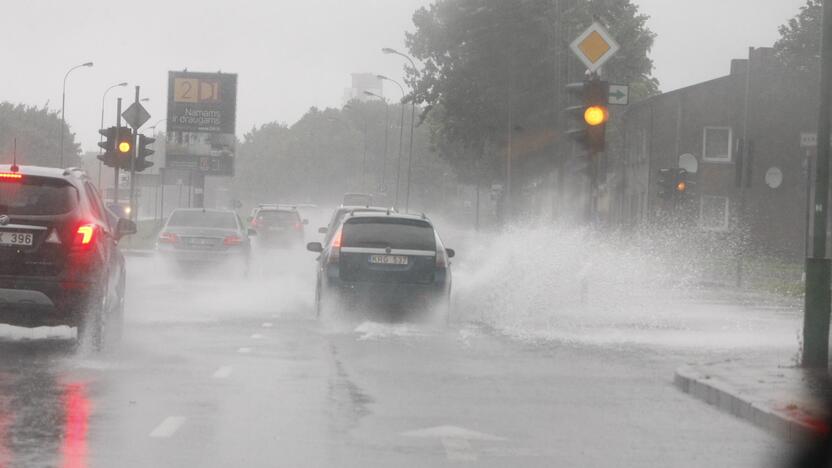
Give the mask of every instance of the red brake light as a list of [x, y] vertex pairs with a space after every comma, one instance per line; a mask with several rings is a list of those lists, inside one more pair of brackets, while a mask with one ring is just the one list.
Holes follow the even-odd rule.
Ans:
[[91, 247], [94, 241], [97, 230], [97, 226], [93, 224], [82, 224], [77, 229], [75, 233], [73, 244], [74, 247], [83, 249], [87, 249]]
[[178, 242], [178, 238], [176, 234], [168, 232], [162, 232], [159, 236], [158, 242], [160, 243], [164, 243], [173, 244], [177, 242]]
[[240, 245], [242, 241], [241, 237], [234, 235], [230, 236], [225, 237], [224, 241], [224, 245], [229, 246], [233, 246]]
[[14, 172], [0, 172], [0, 180], [19, 180], [23, 178], [22, 174], [21, 174]]
[[338, 248], [340, 249], [342, 242], [342, 230], [343, 229], [339, 228], [332, 240], [332, 247], [334, 248]]
[[294, 227], [296, 230], [301, 230], [303, 226], [301, 223], [296, 223], [295, 222]]
[[328, 261], [329, 264], [335, 264], [339, 262], [340, 258], [340, 250], [342, 243], [342, 228], [339, 228], [331, 242], [331, 246]]

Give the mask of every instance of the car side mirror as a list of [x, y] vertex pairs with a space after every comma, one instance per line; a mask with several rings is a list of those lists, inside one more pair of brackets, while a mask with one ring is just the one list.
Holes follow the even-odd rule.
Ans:
[[116, 238], [120, 239], [125, 236], [135, 234], [137, 233], [137, 228], [136, 224], [132, 221], [128, 219], [123, 218], [119, 218], [117, 222], [116, 231]]
[[455, 255], [455, 250], [450, 248], [446, 248], [446, 253], [448, 257], [449, 258], [453, 258]]
[[247, 235], [250, 236], [255, 236], [257, 235], [257, 231], [255, 229], [249, 228], [247, 230]]
[[319, 242], [309, 242], [306, 247], [308, 251], [313, 252], [319, 253], [323, 251], [323, 247], [321, 243]]
[[318, 229], [318, 233], [322, 234], [326, 234], [328, 230], [327, 227], [321, 227]]
[[309, 220], [307, 219], [303, 219], [302, 222], [303, 225], [307, 225], [309, 224]]

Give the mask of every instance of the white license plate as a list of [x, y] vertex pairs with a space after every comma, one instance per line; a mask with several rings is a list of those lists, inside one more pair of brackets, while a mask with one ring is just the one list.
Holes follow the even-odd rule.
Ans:
[[371, 255], [369, 258], [369, 262], [373, 264], [394, 265], [408, 265], [408, 256], [390, 255]]
[[33, 246], [34, 235], [30, 233], [4, 232], [0, 232], [0, 245], [15, 246]]
[[192, 245], [209, 246], [214, 244], [214, 242], [212, 239], [198, 238], [192, 238], [189, 243]]

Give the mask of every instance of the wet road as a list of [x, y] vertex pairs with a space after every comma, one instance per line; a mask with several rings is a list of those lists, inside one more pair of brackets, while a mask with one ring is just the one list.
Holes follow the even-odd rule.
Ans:
[[224, 278], [177, 282], [154, 270], [147, 258], [129, 258], [130, 284], [126, 337], [119, 348], [103, 355], [71, 355], [65, 330], [0, 331], [0, 466], [120, 467], [249, 466], [476, 466], [768, 466], [784, 448], [767, 433], [694, 400], [672, 387], [672, 372], [688, 356], [684, 350], [670, 353], [647, 347], [610, 347], [553, 341], [534, 344], [511, 339], [463, 319], [444, 331], [422, 326], [369, 323], [322, 324], [311, 317], [311, 282], [308, 276], [276, 274], [243, 284]]

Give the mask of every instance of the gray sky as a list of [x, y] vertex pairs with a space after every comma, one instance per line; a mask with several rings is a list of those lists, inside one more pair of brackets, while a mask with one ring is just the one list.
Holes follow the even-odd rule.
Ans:
[[[146, 106], [153, 116], [148, 126], [165, 116], [167, 70], [178, 69], [235, 72], [239, 74], [237, 133], [241, 135], [253, 126], [272, 121], [293, 122], [311, 106], [339, 106], [351, 72], [371, 71], [400, 78], [403, 64], [398, 57], [380, 54], [380, 47], [403, 48], [403, 31], [412, 29], [412, 12], [430, 0], [239, 0], [234, 2], [202, 0], [143, 0], [136, 9], [131, 3], [89, 0], [31, 0], [5, 5], [1, 24], [7, 46], [1, 50], [4, 73], [0, 74], [0, 100], [60, 108], [62, 78], [68, 67], [90, 60], [96, 63], [92, 69], [78, 69], [70, 75], [67, 88], [67, 120], [87, 151], [97, 149], [102, 92], [110, 84], [129, 81], [131, 88], [113, 90], [107, 103], [105, 125], [114, 123], [114, 99], [118, 94], [132, 101], [134, 84], [142, 85], [142, 94], [152, 100]], [[726, 74], [730, 58], [746, 56], [748, 45], [770, 45], [777, 37], [777, 27], [796, 13], [803, 0], [637, 0], [650, 17], [649, 26], [659, 35], [654, 49], [655, 73], [665, 91]], [[127, 17], [128, 13], [138, 26], [129, 31]], [[385, 93], [394, 97], [399, 91], [388, 88]]]

